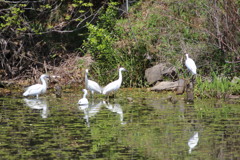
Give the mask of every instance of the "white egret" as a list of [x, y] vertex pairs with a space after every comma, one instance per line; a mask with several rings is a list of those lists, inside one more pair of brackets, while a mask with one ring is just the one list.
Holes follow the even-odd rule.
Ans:
[[186, 54], [186, 58], [185, 63], [186, 66], [194, 76], [195, 75], [198, 73], [196, 72], [197, 68], [195, 62], [194, 63], [193, 59], [189, 58], [189, 56], [190, 55]]
[[86, 98], [87, 92], [87, 90], [85, 89], [83, 89], [84, 95], [83, 93], [83, 98], [81, 98], [78, 102], [79, 105], [87, 105], [88, 103], [88, 99]]
[[120, 88], [122, 81], [122, 71], [128, 71], [124, 68], [123, 67], [119, 68], [119, 79], [114, 81], [110, 83], [106, 86], [104, 87], [102, 92], [104, 95], [110, 93], [110, 92], [114, 92], [118, 90]]
[[102, 93], [102, 89], [98, 83], [94, 81], [88, 79], [88, 69], [86, 69], [85, 77], [85, 81], [86, 89], [89, 89], [87, 90], [91, 91], [91, 92], [93, 96], [94, 92]]
[[45, 74], [44, 74], [40, 76], [40, 81], [41, 79], [42, 84], [36, 84], [31, 86], [27, 88], [25, 92], [24, 91], [23, 96], [36, 96], [38, 100], [38, 95], [45, 93], [47, 89], [47, 83], [45, 79], [45, 78], [49, 78], [49, 76]]
[[188, 140], [189, 152], [190, 154], [192, 150], [195, 146], [196, 148], [197, 143], [198, 145], [199, 137], [198, 132], [194, 132], [194, 135]]

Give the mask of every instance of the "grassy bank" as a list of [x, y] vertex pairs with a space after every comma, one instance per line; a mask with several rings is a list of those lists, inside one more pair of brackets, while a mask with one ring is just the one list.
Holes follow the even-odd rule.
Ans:
[[237, 78], [234, 82], [234, 80], [231, 81], [225, 77], [220, 77], [218, 76], [214, 73], [212, 73], [212, 75], [211, 79], [205, 79], [205, 80], [200, 76], [199, 75], [196, 79], [196, 84], [194, 90], [196, 96], [202, 98], [209, 98], [213, 97], [220, 98], [229, 98], [229, 96], [234, 95], [240, 95], [240, 79]]
[[[230, 35], [223, 35], [226, 30], [226, 25], [229, 26], [231, 22], [224, 22], [224, 18], [231, 15], [231, 11], [227, 10], [227, 7], [232, 7], [233, 11], [236, 7], [240, 7], [236, 0], [231, 1], [231, 6], [228, 6], [221, 1], [215, 4], [205, 0], [195, 1], [189, 0], [185, 1], [164, 0], [150, 1], [140, 1], [130, 8], [129, 12], [123, 17], [119, 19], [117, 10], [115, 4], [111, 4], [95, 25], [88, 25], [89, 35], [84, 44], [84, 50], [92, 55], [96, 62], [92, 65], [93, 73], [97, 74], [96, 78], [103, 84], [117, 78], [117, 67], [122, 66], [126, 67], [130, 71], [124, 77], [124, 86], [133, 87], [148, 87], [144, 75], [146, 69], [156, 64], [161, 63], [168, 62], [177, 68], [179, 78], [186, 77], [186, 69], [184, 65], [185, 53], [189, 53], [191, 57], [195, 60], [200, 76], [197, 80], [197, 84], [195, 88], [196, 95], [200, 97], [224, 97], [230, 94], [239, 94], [239, 87], [231, 82], [232, 78], [239, 76], [240, 66], [237, 62], [239, 55], [237, 51], [239, 46], [235, 44], [237, 36], [230, 41], [227, 40]], [[236, 32], [236, 26], [228, 29], [229, 34], [233, 34]], [[221, 33], [224, 39], [219, 39], [218, 34]], [[220, 10], [225, 10], [225, 14], [218, 12]], [[222, 28], [215, 28], [217, 24]], [[218, 24], [214, 19], [218, 18]], [[204, 80], [209, 78], [211, 82]], [[235, 21], [239, 21], [238, 17]]]

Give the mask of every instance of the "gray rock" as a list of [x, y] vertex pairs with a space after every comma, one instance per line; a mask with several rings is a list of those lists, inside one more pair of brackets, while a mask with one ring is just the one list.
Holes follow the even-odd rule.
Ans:
[[178, 85], [176, 94], [179, 95], [183, 94], [185, 90], [185, 80], [183, 79], [179, 79], [178, 81]]
[[178, 81], [172, 82], [166, 81], [162, 81], [164, 82], [160, 82], [156, 84], [156, 85], [151, 88], [152, 91], [159, 91], [168, 90], [166, 91], [172, 90], [170, 91], [175, 90], [176, 90], [178, 86]]
[[161, 63], [145, 70], [145, 76], [149, 84], [151, 85], [156, 82], [158, 81], [162, 81], [163, 80], [163, 76], [166, 75], [171, 75], [176, 73], [176, 68], [170, 64], [168, 63]]

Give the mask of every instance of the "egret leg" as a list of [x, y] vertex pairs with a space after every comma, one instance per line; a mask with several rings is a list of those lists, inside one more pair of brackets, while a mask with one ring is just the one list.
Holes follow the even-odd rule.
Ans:
[[91, 97], [93, 100], [94, 96], [94, 91], [91, 91]]
[[196, 75], [192, 75], [190, 82], [192, 82], [194, 88], [196, 77]]

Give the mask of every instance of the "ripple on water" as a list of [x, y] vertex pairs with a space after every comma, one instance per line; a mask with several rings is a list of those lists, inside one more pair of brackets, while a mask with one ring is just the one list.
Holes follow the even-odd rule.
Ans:
[[[0, 144], [0, 154], [2, 159], [15, 159], [19, 158], [26, 159], [95, 159], [99, 158], [106, 159], [186, 159], [190, 158], [199, 159], [235, 159], [239, 157], [240, 123], [240, 108], [236, 105], [222, 104], [216, 108], [213, 101], [203, 100], [198, 100], [193, 104], [187, 106], [181, 98], [174, 104], [168, 100], [169, 95], [161, 95], [153, 92], [145, 94], [143, 90], [124, 90], [119, 93], [117, 98], [113, 100], [107, 101], [101, 96], [96, 96], [94, 101], [90, 103], [87, 107], [77, 105], [78, 98], [82, 97], [81, 92], [75, 94], [71, 93], [64, 93], [61, 99], [53, 97], [42, 97], [37, 101], [33, 101], [30, 97], [28, 102], [22, 98], [0, 97], [0, 121], [1, 125]], [[123, 97], [132, 97], [130, 101]]]

